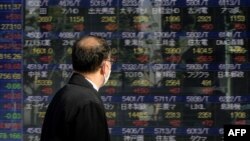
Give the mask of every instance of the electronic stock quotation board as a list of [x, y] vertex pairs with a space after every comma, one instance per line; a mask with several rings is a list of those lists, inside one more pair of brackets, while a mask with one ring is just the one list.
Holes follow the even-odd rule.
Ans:
[[223, 124], [239, 124], [243, 125], [250, 124], [250, 77], [249, 50], [250, 0], [244, 0], [0, 0], [0, 141], [39, 141], [43, 119], [49, 103], [55, 92], [66, 83], [72, 73], [71, 56], [71, 47], [77, 38], [87, 34], [102, 36], [107, 40], [112, 49], [112, 57], [115, 61], [112, 68], [112, 73], [108, 82], [101, 90], [101, 97], [104, 103], [110, 132], [113, 141], [223, 141]]

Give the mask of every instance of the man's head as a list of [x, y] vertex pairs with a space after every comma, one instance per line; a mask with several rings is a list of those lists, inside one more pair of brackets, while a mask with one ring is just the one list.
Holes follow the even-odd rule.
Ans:
[[73, 46], [72, 51], [72, 62], [74, 71], [76, 71], [82, 74], [89, 74], [98, 73], [103, 76], [104, 76], [104, 80], [105, 82], [110, 73], [111, 69], [111, 64], [110, 60], [111, 54], [111, 49], [108, 44], [105, 40], [99, 37], [95, 36], [86, 36], [77, 40]]

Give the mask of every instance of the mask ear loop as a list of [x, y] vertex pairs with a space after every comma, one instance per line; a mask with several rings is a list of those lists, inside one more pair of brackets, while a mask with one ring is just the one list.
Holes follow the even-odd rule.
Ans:
[[100, 72], [103, 77], [103, 85], [105, 82], [105, 78], [106, 80], [105, 76], [105, 72], [106, 70], [105, 69], [106, 65], [105, 67], [106, 63], [105, 61], [107, 60], [104, 60], [101, 65], [100, 67], [101, 71], [102, 72]]
[[[104, 77], [103, 81], [103, 85], [105, 85], [107, 82], [109, 78], [111, 72], [108, 71], [111, 71], [111, 66], [110, 66], [106, 63], [110, 60], [103, 60], [107, 62], [103, 62], [102, 67], [101, 65], [102, 69], [101, 67], [101, 73], [103, 73], [103, 77]], [[107, 76], [104, 75], [107, 74]], [[108, 68], [105, 68], [106, 67]]]

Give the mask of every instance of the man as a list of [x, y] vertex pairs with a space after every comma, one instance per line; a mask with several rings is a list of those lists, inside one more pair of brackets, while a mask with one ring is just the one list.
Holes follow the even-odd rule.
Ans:
[[81, 38], [74, 43], [72, 50], [72, 61], [74, 72], [71, 77], [68, 83], [56, 93], [51, 102], [47, 110], [42, 128], [41, 141], [109, 141], [110, 137], [106, 120], [105, 110], [102, 102], [98, 93], [99, 88], [103, 86], [108, 80], [111, 72], [111, 50], [106, 41], [101, 38], [93, 36], [87, 36]]

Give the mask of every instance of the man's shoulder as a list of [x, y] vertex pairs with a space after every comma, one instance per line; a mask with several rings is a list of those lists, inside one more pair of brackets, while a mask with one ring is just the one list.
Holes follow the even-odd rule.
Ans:
[[93, 93], [94, 94], [98, 93], [94, 90], [95, 89], [85, 86], [70, 84], [66, 84], [61, 90], [66, 92], [73, 93], [74, 91], [74, 94], [87, 94], [91, 93], [91, 94]]
[[57, 95], [61, 95], [61, 98], [68, 101], [82, 101], [81, 103], [90, 101], [94, 101], [98, 102], [99, 101], [97, 96], [97, 92], [94, 89], [82, 86], [76, 85], [68, 84], [66, 85], [57, 92]]

